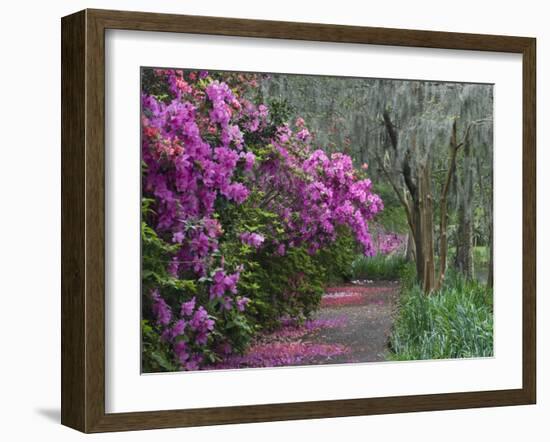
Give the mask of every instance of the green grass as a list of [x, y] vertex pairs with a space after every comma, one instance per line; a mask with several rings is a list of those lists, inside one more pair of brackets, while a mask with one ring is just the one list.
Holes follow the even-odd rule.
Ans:
[[395, 280], [399, 279], [404, 267], [408, 264], [404, 257], [396, 255], [388, 255], [390, 256], [379, 255], [372, 257], [367, 257], [363, 255], [358, 255], [351, 264], [352, 275], [352, 279], [359, 280]]
[[450, 274], [445, 285], [439, 292], [426, 296], [417, 285], [403, 289], [399, 305], [399, 311], [390, 340], [390, 360], [410, 360], [488, 357], [493, 355], [493, 328], [492, 291], [476, 281], [465, 281], [460, 275]]

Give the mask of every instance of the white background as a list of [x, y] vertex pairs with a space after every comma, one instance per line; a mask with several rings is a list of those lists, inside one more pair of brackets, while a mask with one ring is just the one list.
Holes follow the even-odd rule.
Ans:
[[[122, 412], [322, 400], [521, 388], [521, 303], [522, 219], [520, 211], [510, 211], [510, 182], [521, 187], [521, 150], [522, 132], [521, 55], [473, 52], [272, 40], [120, 31], [108, 31], [106, 42], [106, 246], [106, 412]], [[139, 237], [140, 197], [139, 102], [137, 98], [140, 85], [140, 65], [210, 68], [243, 71], [261, 69], [268, 72], [300, 73], [483, 82], [495, 84], [494, 159], [495, 201], [495, 357], [483, 359], [355, 364], [326, 366], [163, 374], [140, 376], [140, 278]], [[521, 206], [521, 194], [516, 203]]]
[[[355, 1], [300, 3], [295, 1], [257, 2], [211, 0], [207, 2], [161, 1], [65, 1], [33, 2], [21, 0], [15, 3], [6, 3], [2, 12], [2, 66], [0, 70], [2, 171], [0, 175], [2, 194], [0, 265], [2, 281], [1, 359], [0, 381], [2, 424], [0, 432], [4, 440], [83, 440], [85, 436], [59, 425], [60, 357], [59, 340], [60, 280], [60, 149], [59, 145], [60, 97], [60, 42], [59, 17], [85, 7], [120, 9], [378, 26], [536, 36], [538, 40], [538, 152], [539, 197], [538, 298], [539, 404], [535, 406], [455, 411], [217, 427], [89, 436], [97, 440], [208, 440], [223, 439], [228, 441], [299, 439], [333, 440], [344, 437], [364, 439], [441, 441], [484, 440], [547, 440], [550, 429], [547, 417], [550, 413], [550, 388], [545, 375], [549, 370], [549, 327], [541, 313], [550, 308], [545, 293], [550, 289], [548, 272], [544, 273], [550, 239], [543, 226], [549, 222], [549, 203], [542, 200], [550, 179], [543, 171], [550, 166], [550, 156], [542, 147], [549, 144], [549, 129], [543, 127], [550, 117], [550, 88], [542, 79], [550, 75], [550, 30], [547, 26], [548, 13], [541, 1], [506, 2], [465, 0], [449, 8], [436, 1], [359, 2]], [[510, 189], [512, 203], [520, 190]]]

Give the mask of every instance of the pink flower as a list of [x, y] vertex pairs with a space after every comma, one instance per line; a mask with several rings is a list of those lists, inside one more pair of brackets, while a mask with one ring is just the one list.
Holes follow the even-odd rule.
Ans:
[[259, 106], [258, 104], [258, 112], [260, 117], [264, 119], [268, 118], [269, 110], [264, 104], [260, 104]]
[[226, 188], [222, 193], [229, 199], [234, 201], [238, 204], [241, 204], [247, 198], [249, 194], [249, 190], [241, 183], [235, 183], [226, 187]]
[[157, 288], [151, 292], [151, 296], [153, 301], [152, 309], [153, 313], [156, 317], [157, 324], [166, 325], [170, 323], [172, 316], [172, 312], [170, 308], [166, 302], [162, 297]]
[[255, 233], [245, 232], [240, 235], [240, 238], [243, 243], [251, 246], [257, 249], [258, 248], [262, 245], [265, 240], [264, 236], [260, 234]]
[[185, 330], [187, 324], [186, 321], [185, 321], [181, 319], [176, 322], [172, 329], [172, 338], [174, 338], [183, 334]]
[[185, 341], [179, 340], [181, 341], [176, 342], [173, 347], [175, 355], [176, 355], [179, 361], [182, 365], [188, 360], [190, 355], [189, 355], [188, 351], [187, 344]]
[[255, 162], [256, 157], [255, 156], [252, 152], [247, 152], [245, 153], [241, 153], [241, 157], [245, 159], [245, 164], [244, 168], [247, 172], [248, 171], [252, 170], [253, 167]]
[[233, 301], [229, 296], [228, 298], [227, 296], [223, 298], [222, 307], [226, 310], [231, 310], [233, 302]]
[[237, 307], [238, 311], [243, 312], [250, 301], [250, 299], [246, 297], [240, 297], [237, 301]]
[[179, 231], [173, 234], [173, 242], [181, 244], [183, 241], [185, 237], [185, 235], [183, 232]]
[[311, 138], [311, 135], [307, 128], [302, 128], [296, 135], [297, 139], [306, 142]]
[[195, 308], [196, 300], [195, 296], [189, 301], [185, 302], [181, 304], [180, 316], [191, 316]]

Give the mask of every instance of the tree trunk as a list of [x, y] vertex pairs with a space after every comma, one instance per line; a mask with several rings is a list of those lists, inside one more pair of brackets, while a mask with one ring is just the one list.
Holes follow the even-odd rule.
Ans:
[[435, 279], [435, 265], [433, 241], [433, 199], [431, 194], [431, 190], [429, 172], [429, 167], [425, 166], [419, 172], [419, 177], [417, 190], [416, 194], [417, 198], [413, 201], [413, 212], [414, 238], [417, 280], [422, 287], [424, 292], [428, 294], [433, 290]]
[[[410, 201], [401, 195], [398, 187], [392, 179], [392, 175], [386, 168], [382, 159], [378, 156], [378, 161], [404, 208], [407, 214], [408, 223], [414, 240], [417, 278], [425, 293], [431, 293], [435, 284], [435, 270], [433, 218], [433, 198], [431, 192], [431, 170], [429, 157], [421, 164], [414, 164], [414, 169], [410, 162], [412, 153], [417, 151], [415, 138], [413, 137], [410, 147], [405, 154], [401, 165], [403, 179], [410, 196]], [[383, 120], [389, 140], [389, 144], [395, 154], [397, 153], [398, 135], [388, 113], [383, 112]]]
[[464, 142], [464, 162], [458, 214], [458, 235], [456, 261], [456, 265], [459, 271], [468, 279], [472, 279], [474, 275], [473, 248], [473, 215], [472, 210], [473, 188], [473, 169], [471, 150], [467, 137]]
[[472, 224], [467, 205], [461, 204], [459, 211], [459, 222], [457, 247], [456, 264], [459, 271], [468, 279], [473, 279], [473, 257]]
[[421, 170], [419, 182], [420, 221], [422, 234], [421, 237], [423, 261], [422, 277], [424, 293], [429, 294], [434, 289], [435, 279], [435, 266], [433, 224], [433, 198], [431, 193], [430, 178], [429, 174], [430, 168], [426, 164]]
[[413, 202], [413, 221], [414, 231], [413, 236], [415, 247], [416, 266], [417, 280], [420, 285], [423, 285], [424, 279], [424, 266], [425, 262], [424, 255], [423, 228], [421, 211], [420, 203], [418, 199]]
[[411, 232], [407, 234], [407, 243], [405, 256], [407, 261], [411, 262], [415, 261], [415, 246], [412, 232]]
[[487, 278], [486, 285], [491, 288], [493, 287], [493, 219], [492, 210], [493, 202], [492, 193], [493, 183], [492, 168], [489, 169], [489, 176], [488, 174], [490, 194], [487, 195], [483, 179], [483, 172], [479, 155], [476, 158], [478, 179], [481, 198], [483, 205], [484, 222], [488, 232], [486, 246], [489, 254]]
[[493, 226], [492, 221], [489, 228], [489, 263], [487, 279], [487, 286], [491, 288], [493, 288]]
[[435, 289], [438, 290], [443, 284], [445, 277], [447, 265], [448, 239], [447, 241], [447, 197], [450, 187], [453, 176], [454, 177], [456, 166], [456, 158], [459, 147], [457, 139], [457, 125], [455, 120], [453, 124], [449, 148], [450, 150], [450, 155], [449, 164], [445, 181], [441, 192], [440, 205], [440, 239], [439, 243], [440, 249], [440, 265], [439, 274], [436, 283]]

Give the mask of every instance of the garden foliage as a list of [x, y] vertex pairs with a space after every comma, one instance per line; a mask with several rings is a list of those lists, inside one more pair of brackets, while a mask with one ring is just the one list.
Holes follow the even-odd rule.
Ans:
[[197, 369], [214, 364], [231, 354], [242, 354], [257, 331], [274, 326], [283, 316], [303, 322], [319, 304], [324, 285], [328, 280], [347, 277], [356, 244], [366, 256], [376, 251], [367, 224], [383, 207], [381, 199], [371, 191], [371, 181], [360, 171], [354, 170], [350, 156], [340, 153], [327, 154], [317, 147], [302, 118], [287, 122], [284, 103], [265, 104], [256, 100], [257, 75], [164, 69], [144, 69], [142, 73], [142, 296], [143, 372]]

